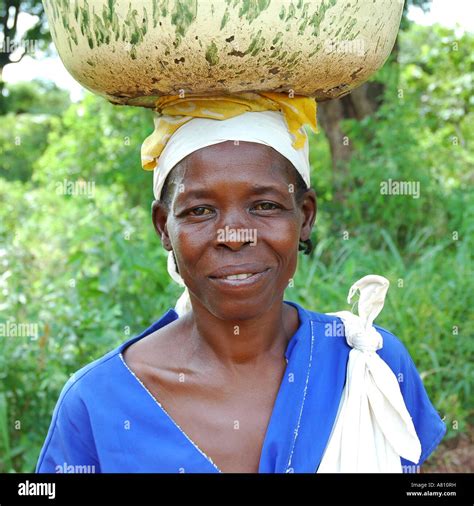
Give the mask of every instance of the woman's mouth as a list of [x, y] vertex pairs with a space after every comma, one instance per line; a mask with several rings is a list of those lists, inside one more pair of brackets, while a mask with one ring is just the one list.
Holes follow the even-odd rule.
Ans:
[[250, 287], [258, 283], [265, 278], [271, 268], [267, 268], [262, 271], [258, 272], [248, 272], [235, 274], [231, 274], [224, 276], [209, 276], [209, 279], [213, 282], [223, 287], [233, 288], [246, 287]]

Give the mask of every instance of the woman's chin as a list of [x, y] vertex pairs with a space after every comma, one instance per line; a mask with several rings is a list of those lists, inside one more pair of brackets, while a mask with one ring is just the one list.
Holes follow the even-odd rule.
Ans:
[[268, 311], [277, 300], [282, 301], [285, 287], [282, 283], [278, 283], [268, 272], [264, 272], [252, 279], [216, 279], [208, 278], [200, 287], [199, 291], [192, 290], [195, 301], [216, 317], [225, 320], [247, 320], [258, 317]]
[[255, 304], [242, 302], [229, 301], [227, 304], [222, 302], [213, 306], [210, 310], [211, 313], [218, 318], [223, 320], [234, 321], [242, 320], [241, 321], [254, 319], [260, 317], [264, 313], [266, 308], [261, 305], [256, 306]]
[[[269, 310], [275, 302], [276, 290], [272, 293], [266, 294], [259, 292], [247, 297], [230, 297], [208, 298], [205, 302], [201, 301], [202, 305], [212, 314], [219, 319], [232, 321], [239, 320], [249, 320], [259, 317]], [[279, 298], [282, 300], [282, 296]]]

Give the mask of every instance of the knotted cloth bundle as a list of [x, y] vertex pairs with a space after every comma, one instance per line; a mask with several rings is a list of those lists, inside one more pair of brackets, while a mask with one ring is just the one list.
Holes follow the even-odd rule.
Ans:
[[415, 463], [419, 461], [421, 453], [421, 445], [405, 403], [396, 377], [390, 368], [375, 351], [383, 347], [383, 338], [371, 324], [383, 307], [385, 298], [390, 282], [382, 276], [368, 275], [356, 282], [350, 289], [348, 297], [348, 304], [357, 290], [361, 291], [358, 303], [359, 316], [347, 311], [328, 314], [340, 317], [343, 322], [347, 344], [352, 347], [349, 356], [346, 375], [346, 381], [335, 423], [317, 473], [331, 473], [338, 472], [349, 473], [359, 472], [370, 473], [383, 472], [398, 473], [402, 472], [401, 457]]

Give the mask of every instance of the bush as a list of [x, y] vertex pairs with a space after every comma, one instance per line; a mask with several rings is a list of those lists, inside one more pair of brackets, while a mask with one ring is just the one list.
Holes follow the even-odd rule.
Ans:
[[0, 342], [0, 471], [32, 471], [48, 428], [53, 408], [62, 387], [70, 374], [148, 326], [163, 313], [180, 291], [170, 284], [166, 268], [166, 255], [152, 227], [150, 214], [137, 207], [131, 209], [119, 186], [97, 187], [93, 197], [58, 195], [53, 184], [36, 190], [19, 182], [7, 182], [0, 179], [0, 260], [2, 268], [0, 279], [0, 323], [16, 322], [37, 325], [38, 337], [1, 337]]

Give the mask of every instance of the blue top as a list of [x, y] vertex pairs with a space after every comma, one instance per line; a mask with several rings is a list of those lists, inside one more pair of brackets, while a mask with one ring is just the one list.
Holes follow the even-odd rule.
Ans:
[[[49, 430], [35, 472], [46, 473], [64, 472], [177, 473], [181, 472], [204, 473], [220, 472], [219, 468], [181, 429], [127, 366], [121, 354], [126, 347], [178, 318], [174, 309], [169, 309], [160, 319], [139, 335], [126, 341], [116, 348], [73, 374], [63, 388], [55, 408]], [[351, 348], [347, 345], [344, 334], [335, 337], [333, 332], [327, 332], [328, 326], [341, 325], [339, 317], [309, 311], [294, 302], [284, 301], [298, 309], [300, 325], [288, 343], [285, 353], [288, 362], [266, 431], [259, 466], [259, 473], [307, 472], [312, 473], [317, 471], [334, 423], [345, 381], [348, 356]], [[414, 469], [416, 464], [421, 465], [443, 438], [446, 428], [430, 401], [411, 357], [397, 337], [379, 326], [374, 326], [383, 336], [383, 348], [377, 352], [399, 379], [400, 389], [420, 440], [422, 449], [420, 462], [414, 463], [401, 459], [403, 465]]]

